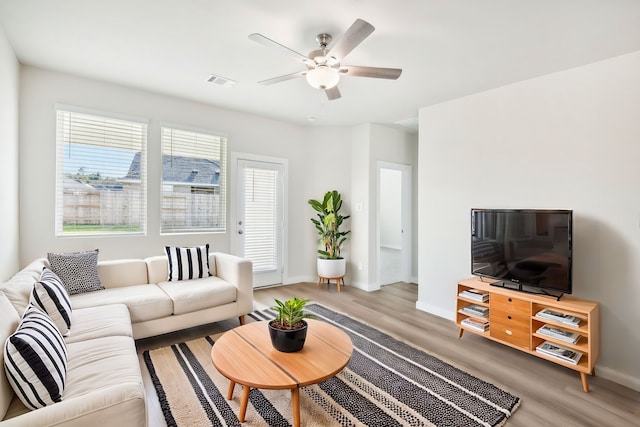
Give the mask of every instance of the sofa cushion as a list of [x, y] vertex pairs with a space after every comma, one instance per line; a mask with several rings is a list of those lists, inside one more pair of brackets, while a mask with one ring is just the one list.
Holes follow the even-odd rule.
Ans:
[[128, 308], [125, 304], [112, 304], [101, 306], [80, 308], [73, 311], [72, 320], [74, 326], [69, 335], [64, 338], [67, 344], [99, 338], [111, 336], [120, 336], [133, 337], [131, 321]]
[[[15, 398], [6, 414], [10, 425], [23, 426], [29, 425], [38, 426], [51, 425], [77, 427], [96, 425], [121, 426], [147, 426], [144, 387], [134, 343], [130, 337], [115, 336], [68, 344], [69, 360], [67, 375], [67, 385], [63, 401], [39, 410], [30, 412]], [[11, 423], [13, 416], [17, 422]]]
[[170, 297], [173, 302], [173, 314], [179, 315], [221, 305], [235, 301], [237, 288], [233, 285], [215, 276], [211, 277], [191, 280], [187, 282], [162, 282], [157, 285]]
[[70, 253], [48, 253], [48, 258], [51, 268], [61, 279], [68, 291], [70, 295], [104, 289], [100, 281], [97, 266], [99, 249], [91, 251]]
[[172, 281], [189, 280], [209, 277], [209, 244], [205, 244], [207, 245], [194, 247], [187, 247], [165, 246], [168, 262], [168, 276], [167, 281]]
[[33, 288], [34, 283], [39, 280], [44, 266], [48, 266], [48, 261], [44, 258], [40, 258], [30, 263], [23, 269], [10, 278], [7, 282], [0, 284], [0, 289], [10, 301], [15, 309], [19, 317], [21, 317], [29, 304], [30, 298]]
[[98, 262], [98, 271], [101, 283], [106, 288], [110, 288], [144, 284], [151, 283], [158, 283], [149, 281], [147, 271], [147, 263], [142, 259], [120, 259], [116, 260], [105, 260]]
[[168, 316], [172, 314], [173, 306], [170, 298], [157, 286], [153, 284], [145, 284], [124, 287], [112, 288], [94, 292], [71, 295], [70, 299], [74, 309], [107, 305], [122, 303], [128, 307], [132, 322], [140, 322]]
[[127, 382], [137, 383], [142, 386], [142, 378], [137, 354], [134, 342], [130, 337], [112, 336], [68, 344], [69, 353], [68, 382], [65, 398], [70, 398], [84, 395], [95, 389]]
[[4, 351], [4, 364], [7, 378], [15, 393], [26, 406], [32, 409], [36, 409], [61, 401], [64, 390], [67, 371], [67, 348], [60, 332], [48, 315], [35, 306], [31, 305], [26, 309], [17, 331], [6, 340]]
[[67, 335], [71, 326], [71, 319], [72, 309], [68, 294], [62, 282], [57, 275], [49, 269], [45, 267], [42, 272], [40, 280], [34, 283], [33, 290], [31, 295], [30, 302], [47, 313], [56, 326], [60, 331], [62, 335]]

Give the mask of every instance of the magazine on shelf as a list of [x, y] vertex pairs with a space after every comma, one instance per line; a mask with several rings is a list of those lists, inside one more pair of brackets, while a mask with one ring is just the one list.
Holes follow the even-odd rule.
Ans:
[[573, 332], [549, 325], [544, 325], [538, 329], [537, 333], [564, 341], [569, 343], [576, 344], [579, 340], [581, 336], [577, 333]]
[[487, 292], [474, 289], [468, 289], [459, 293], [459, 296], [469, 299], [481, 302], [488, 302], [489, 300], [489, 293]]
[[551, 320], [570, 325], [575, 326], [579, 326], [580, 319], [575, 316], [570, 315], [560, 312], [559, 312], [546, 308], [536, 314], [536, 317]]
[[556, 344], [545, 341], [535, 349], [537, 352], [551, 356], [572, 364], [577, 364], [581, 357], [582, 357], [582, 353], [577, 351], [566, 348]]
[[489, 321], [481, 321], [469, 318], [468, 318], [461, 320], [461, 324], [476, 330], [483, 332], [489, 329]]
[[460, 310], [461, 313], [473, 316], [480, 317], [488, 317], [489, 313], [489, 308], [473, 304], [469, 304], [471, 305], [466, 306], [461, 309]]

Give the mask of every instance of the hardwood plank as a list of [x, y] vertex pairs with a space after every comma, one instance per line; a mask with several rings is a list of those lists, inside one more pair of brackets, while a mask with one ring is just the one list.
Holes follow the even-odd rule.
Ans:
[[[458, 339], [458, 329], [454, 322], [415, 309], [418, 288], [416, 284], [398, 283], [382, 287], [379, 291], [367, 292], [346, 285], [339, 294], [335, 285], [318, 287], [316, 283], [299, 283], [291, 285], [257, 289], [254, 293], [255, 307], [272, 307], [274, 298], [283, 299], [294, 297], [306, 298], [352, 316], [401, 340], [422, 349], [467, 372], [519, 396], [522, 400], [521, 406], [507, 422], [506, 427], [553, 426], [565, 425], [580, 426], [640, 426], [640, 393], [600, 377], [589, 377], [590, 393], [583, 393], [579, 375], [574, 371], [469, 333]], [[237, 318], [179, 332], [137, 341], [138, 351], [184, 341], [208, 334], [220, 332], [238, 325]], [[141, 362], [148, 398], [150, 426], [165, 426], [164, 419], [153, 388], [146, 373], [146, 366]]]

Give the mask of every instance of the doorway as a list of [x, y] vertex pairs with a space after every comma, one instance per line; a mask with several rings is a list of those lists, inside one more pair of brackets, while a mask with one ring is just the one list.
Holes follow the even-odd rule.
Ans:
[[378, 162], [378, 219], [377, 223], [378, 233], [377, 257], [378, 275], [378, 284], [383, 285], [399, 282], [409, 282], [411, 277], [412, 243], [411, 225], [412, 193], [412, 170], [411, 166], [386, 162]]
[[251, 260], [253, 265], [253, 279], [254, 287], [258, 287], [279, 284], [283, 282], [284, 258], [283, 242], [285, 237], [284, 218], [284, 212], [286, 180], [286, 162], [273, 159], [268, 161], [255, 159], [255, 156], [243, 156], [235, 158], [236, 168], [236, 208], [234, 217], [235, 225], [235, 246], [235, 253], [239, 256]]

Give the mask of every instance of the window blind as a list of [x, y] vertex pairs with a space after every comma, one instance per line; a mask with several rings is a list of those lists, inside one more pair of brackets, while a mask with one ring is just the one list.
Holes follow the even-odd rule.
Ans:
[[146, 159], [147, 125], [144, 123], [57, 109], [56, 114], [56, 235], [76, 235], [118, 233], [144, 233], [146, 225]]
[[162, 160], [162, 187], [161, 232], [166, 233], [204, 231], [226, 231], [226, 137], [169, 127], [161, 127]]
[[244, 230], [244, 257], [250, 259], [253, 264], [253, 271], [258, 272], [272, 271], [276, 270], [280, 264], [279, 259], [280, 250], [279, 245], [279, 240], [277, 235], [279, 227], [277, 188], [280, 174], [278, 170], [266, 169], [246, 168], [244, 172], [245, 188], [244, 206], [245, 212], [244, 217], [245, 221]]

